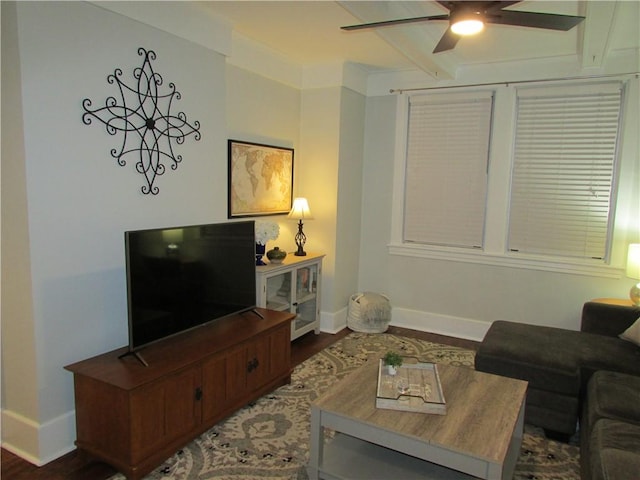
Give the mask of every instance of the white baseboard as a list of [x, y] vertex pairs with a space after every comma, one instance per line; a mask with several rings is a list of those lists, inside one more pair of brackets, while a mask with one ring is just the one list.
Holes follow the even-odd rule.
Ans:
[[321, 312], [320, 317], [320, 330], [326, 333], [335, 334], [347, 327], [347, 316], [348, 310], [346, 306], [344, 308], [334, 313]]
[[[433, 313], [393, 307], [392, 312], [392, 319], [390, 324], [394, 326], [476, 341], [482, 341], [491, 323], [474, 319], [444, 315]], [[334, 334], [347, 327], [347, 307], [333, 314], [321, 312], [321, 331]]]
[[422, 331], [481, 342], [492, 323], [473, 319], [445, 315], [434, 313], [398, 308], [393, 308], [391, 325], [399, 327]]
[[2, 414], [2, 447], [14, 454], [37, 466], [41, 466], [75, 449], [74, 441], [76, 436], [75, 427], [75, 411], [68, 412], [47, 422], [40, 424], [24, 416], [9, 410], [3, 409]]

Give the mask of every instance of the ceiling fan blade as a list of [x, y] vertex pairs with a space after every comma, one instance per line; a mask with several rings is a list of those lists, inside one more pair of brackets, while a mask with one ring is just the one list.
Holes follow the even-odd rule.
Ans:
[[585, 17], [543, 13], [515, 11], [502, 10], [487, 16], [487, 23], [518, 26], [567, 31], [582, 22]]
[[454, 1], [452, 1], [436, 0], [436, 2], [448, 10], [451, 10], [456, 2]]
[[437, 15], [435, 16], [426, 16], [392, 20], [368, 23], [341, 27], [342, 30], [350, 31], [355, 30], [381, 27], [397, 25], [403, 24], [424, 22], [428, 21], [437, 20], [448, 20], [450, 15]]
[[521, 2], [523, 0], [517, 0], [515, 1], [488, 1], [484, 7], [485, 12], [492, 13], [500, 10], [507, 7]]
[[456, 45], [461, 36], [453, 33], [449, 27], [447, 29], [434, 49], [432, 53], [437, 53], [453, 49]]
[[491, 13], [515, 4], [519, 3], [523, 0], [507, 1], [502, 1], [482, 0], [478, 1], [470, 0], [451, 0], [447, 1], [443, 0], [436, 0], [436, 2], [448, 10], [453, 11], [460, 8], [465, 9], [473, 9], [484, 12]]

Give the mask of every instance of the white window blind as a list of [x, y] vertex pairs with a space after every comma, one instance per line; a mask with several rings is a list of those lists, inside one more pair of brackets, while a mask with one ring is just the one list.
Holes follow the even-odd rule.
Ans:
[[491, 90], [461, 93], [420, 95], [410, 96], [409, 109], [405, 187], [403, 240], [407, 242], [475, 248], [481, 248], [483, 244], [488, 162], [493, 96]]
[[617, 146], [623, 86], [620, 82], [604, 83], [566, 87], [522, 89], [517, 92], [517, 119], [512, 176], [508, 250], [527, 253], [569, 257], [607, 259], [611, 229], [611, 201], [614, 190]]

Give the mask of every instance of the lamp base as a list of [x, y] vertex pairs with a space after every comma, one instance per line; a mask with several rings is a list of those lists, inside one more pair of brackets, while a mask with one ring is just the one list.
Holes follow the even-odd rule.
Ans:
[[306, 253], [303, 248], [306, 242], [306, 236], [303, 231], [303, 223], [300, 218], [298, 226], [298, 231], [295, 237], [295, 242], [297, 246], [297, 251], [293, 254], [296, 256], [306, 256]]
[[640, 282], [636, 284], [630, 289], [630, 298], [633, 304], [637, 306], [640, 306]]

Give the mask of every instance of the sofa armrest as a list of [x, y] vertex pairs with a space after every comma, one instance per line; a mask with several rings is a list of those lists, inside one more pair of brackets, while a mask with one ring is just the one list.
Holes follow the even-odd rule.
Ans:
[[596, 302], [588, 302], [583, 305], [581, 324], [581, 331], [591, 333], [609, 336], [617, 336], [623, 332], [637, 320], [640, 316], [640, 307], [625, 306], [608, 304]]

